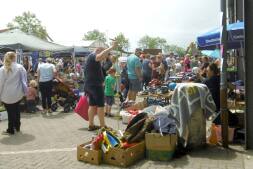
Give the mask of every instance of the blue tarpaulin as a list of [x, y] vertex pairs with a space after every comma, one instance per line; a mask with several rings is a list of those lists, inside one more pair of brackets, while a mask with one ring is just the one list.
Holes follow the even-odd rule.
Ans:
[[[221, 32], [222, 32], [221, 28], [217, 28], [212, 30], [197, 37], [197, 41], [198, 47], [200, 50], [212, 50], [220, 47], [221, 36]], [[236, 49], [241, 48], [245, 45], [243, 44], [244, 38], [244, 22], [238, 22], [236, 23], [230, 24], [227, 26], [228, 36], [228, 49]]]
[[220, 50], [218, 49], [214, 49], [216, 50], [202, 50], [201, 53], [207, 56], [214, 58], [220, 58], [221, 56]]

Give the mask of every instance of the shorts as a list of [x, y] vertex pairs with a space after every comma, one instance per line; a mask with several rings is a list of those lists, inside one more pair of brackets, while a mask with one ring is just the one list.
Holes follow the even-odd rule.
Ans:
[[134, 92], [138, 92], [142, 90], [141, 82], [137, 79], [129, 79], [129, 90]]
[[105, 103], [110, 106], [112, 106], [114, 103], [114, 96], [105, 96]]
[[88, 96], [89, 100], [89, 105], [92, 106], [100, 107], [104, 107], [104, 89], [102, 85], [100, 86], [85, 86], [85, 91]]

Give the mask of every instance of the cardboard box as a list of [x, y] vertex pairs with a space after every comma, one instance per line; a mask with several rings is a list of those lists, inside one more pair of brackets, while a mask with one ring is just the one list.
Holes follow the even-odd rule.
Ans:
[[161, 136], [159, 133], [147, 133], [145, 134], [146, 150], [146, 156], [149, 160], [158, 161], [167, 161], [171, 160], [174, 154], [177, 142], [177, 135], [174, 134], [172, 135]]
[[97, 165], [101, 164], [102, 160], [102, 151], [100, 150], [91, 150], [87, 148], [85, 148], [85, 146], [90, 144], [92, 142], [89, 142], [78, 146], [77, 149], [77, 158], [79, 161], [83, 161], [88, 163]]
[[145, 155], [145, 141], [138, 143], [134, 146], [127, 149], [113, 148], [112, 148], [107, 152], [109, 153], [104, 154], [104, 159], [103, 159], [106, 164], [108, 164], [121, 167], [128, 167], [141, 160], [144, 159]]

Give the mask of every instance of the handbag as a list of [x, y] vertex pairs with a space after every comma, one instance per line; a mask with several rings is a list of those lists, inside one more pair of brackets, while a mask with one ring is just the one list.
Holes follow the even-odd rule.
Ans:
[[74, 112], [78, 114], [84, 119], [87, 121], [89, 120], [88, 115], [89, 104], [87, 96], [81, 96], [74, 110]]

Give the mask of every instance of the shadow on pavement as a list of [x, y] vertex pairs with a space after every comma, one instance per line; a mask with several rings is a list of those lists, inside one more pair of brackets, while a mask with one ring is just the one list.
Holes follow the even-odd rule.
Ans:
[[20, 132], [14, 135], [5, 137], [0, 140], [0, 143], [7, 145], [19, 145], [29, 142], [33, 141], [35, 138], [35, 136], [28, 134]]
[[205, 148], [197, 150], [191, 151], [189, 154], [189, 156], [194, 157], [204, 158], [216, 160], [232, 160], [238, 157], [235, 150], [230, 149], [226, 149], [220, 146], [206, 146]]
[[40, 115], [40, 113], [32, 113], [34, 114], [30, 113], [21, 113], [21, 117], [25, 119], [31, 119], [29, 118], [39, 117]]
[[232, 149], [230, 146], [229, 150], [233, 151], [240, 154], [253, 156], [253, 151], [251, 150], [240, 149], [232, 147]]
[[80, 131], [88, 131], [88, 128], [86, 127], [82, 128], [77, 129]]

